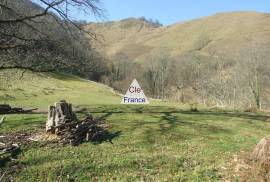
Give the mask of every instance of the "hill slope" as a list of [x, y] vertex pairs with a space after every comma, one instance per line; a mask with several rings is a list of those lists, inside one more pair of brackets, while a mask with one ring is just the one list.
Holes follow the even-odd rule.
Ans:
[[[74, 75], [48, 72], [35, 72], [27, 70], [17, 69], [6, 69], [0, 71], [0, 102], [9, 104], [18, 107], [37, 107], [42, 110], [47, 110], [47, 106], [52, 104], [57, 101], [64, 99], [76, 106], [85, 105], [91, 106], [102, 105], [118, 105], [119, 108], [122, 96], [110, 87], [106, 85], [92, 81], [87, 80]], [[152, 106], [174, 106], [176, 103], [160, 102], [161, 101], [151, 99], [150, 104]]]
[[[166, 27], [154, 27], [138, 19], [128, 19], [117, 22], [101, 23], [97, 24], [93, 23], [87, 26], [86, 29], [93, 31], [104, 38], [104, 43], [107, 47], [103, 50], [110, 56], [116, 55], [118, 53], [124, 53], [130, 58], [136, 60], [143, 60], [152, 50], [164, 48], [169, 52], [171, 56], [175, 56], [190, 52], [198, 51], [200, 54], [209, 56], [219, 52], [223, 52], [225, 48], [231, 56], [236, 52], [247, 47], [251, 42], [253, 43], [267, 45], [270, 41], [270, 15], [268, 14], [253, 12], [234, 12], [232, 13], [222, 13], [207, 17], [181, 23], [177, 23]], [[101, 46], [97, 45], [100, 50]]]
[[105, 53], [115, 66], [112, 69], [113, 74], [109, 84], [119, 90], [123, 91], [122, 85], [126, 86], [135, 76], [146, 89], [146, 93], [156, 98], [166, 98], [183, 102], [197, 102], [206, 104], [211, 106], [216, 105], [241, 108], [245, 108], [253, 106], [260, 107], [269, 108], [269, 78], [268, 73], [270, 69], [268, 57], [270, 56], [270, 14], [253, 12], [232, 12], [230, 13], [220, 13], [215, 15], [194, 20], [175, 24], [164, 27], [158, 27], [152, 26], [146, 21], [132, 18], [123, 20], [118, 22], [98, 23], [93, 23], [86, 26], [86, 29], [95, 32], [103, 38], [103, 44], [96, 43], [95, 47], [101, 52]]
[[[72, 22], [69, 20], [64, 20], [58, 16], [57, 11], [51, 12], [52, 7], [46, 8], [46, 1], [41, 2], [38, 4], [43, 4], [44, 8], [37, 4], [29, 0], [15, 0], [11, 1], [0, 1], [1, 11], [0, 21], [2, 21], [1, 26], [2, 32], [0, 32], [1, 41], [0, 50], [0, 68], [20, 68], [41, 71], [55, 71], [75, 74], [85, 78], [97, 81], [106, 71], [106, 65], [102, 56], [91, 48], [91, 44], [86, 37], [84, 32], [80, 31], [80, 27], [79, 23]], [[59, 4], [63, 3], [65, 1], [61, 1]]]
[[113, 104], [120, 103], [121, 98], [117, 94], [113, 92], [112, 88], [95, 82], [82, 79], [76, 76], [69, 75], [65, 74], [53, 73], [39, 73], [28, 71], [24, 72], [23, 70], [15, 69], [9, 69], [0, 71], [0, 98], [2, 103], [5, 102], [12, 105], [26, 107], [36, 107], [47, 108], [48, 105], [62, 99], [66, 99], [67, 100], [75, 105], [82, 105], [109, 104]]

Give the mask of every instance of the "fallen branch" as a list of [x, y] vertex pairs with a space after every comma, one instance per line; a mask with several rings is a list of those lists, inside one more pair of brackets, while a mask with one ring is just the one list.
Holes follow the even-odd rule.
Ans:
[[1, 176], [0, 178], [0, 182], [2, 181], [6, 173], [5, 171]]
[[19, 145], [17, 144], [6, 144], [1, 146], [0, 147], [0, 156], [1, 156], [8, 153], [13, 154], [11, 153], [15, 152], [19, 150]]
[[25, 113], [29, 113], [35, 111], [33, 110], [37, 110], [37, 108], [31, 109], [15, 108], [17, 107], [12, 108], [10, 105], [6, 104], [0, 104], [0, 114], [10, 114]]
[[91, 117], [87, 117], [87, 118], [81, 121], [72, 121], [68, 123], [65, 123], [61, 125], [54, 128], [55, 132], [56, 135], [60, 136], [60, 138], [59, 142], [63, 144], [66, 144], [77, 145], [83, 142], [93, 141], [97, 141], [109, 133], [106, 129], [107, 128], [105, 122], [102, 120], [94, 119]]

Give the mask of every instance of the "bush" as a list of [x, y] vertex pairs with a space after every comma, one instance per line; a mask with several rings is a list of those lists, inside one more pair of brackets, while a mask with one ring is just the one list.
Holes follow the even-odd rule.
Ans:
[[198, 104], [196, 103], [191, 103], [190, 106], [190, 111], [193, 112], [198, 112], [199, 111], [198, 108]]
[[255, 107], [251, 107], [246, 109], [245, 108], [244, 112], [256, 113], [257, 112], [257, 108]]

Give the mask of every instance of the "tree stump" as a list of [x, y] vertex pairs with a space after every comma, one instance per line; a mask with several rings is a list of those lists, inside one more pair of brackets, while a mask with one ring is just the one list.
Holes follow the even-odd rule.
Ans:
[[55, 106], [49, 106], [48, 109], [48, 119], [46, 123], [46, 132], [50, 132], [55, 133], [55, 130], [60, 126], [66, 123], [77, 120], [75, 113], [72, 110], [72, 104], [68, 103], [64, 100], [59, 101], [61, 102], [57, 102], [53, 105]]

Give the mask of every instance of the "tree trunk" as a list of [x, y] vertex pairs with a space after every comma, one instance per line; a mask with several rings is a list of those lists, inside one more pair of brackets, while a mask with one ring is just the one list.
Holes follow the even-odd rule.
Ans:
[[65, 102], [67, 101], [61, 100], [60, 102], [56, 102], [54, 106], [49, 106], [48, 109], [48, 119], [46, 123], [46, 132], [50, 132], [54, 133], [56, 128], [66, 123], [76, 120], [76, 116], [74, 112], [72, 110], [72, 104]]

